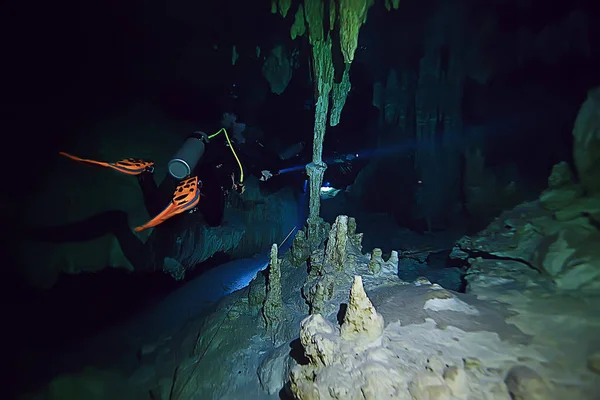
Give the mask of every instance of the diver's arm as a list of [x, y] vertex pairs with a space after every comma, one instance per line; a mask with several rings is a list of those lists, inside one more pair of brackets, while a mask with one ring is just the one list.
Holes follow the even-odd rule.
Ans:
[[266, 148], [263, 144], [257, 141], [253, 144], [257, 148], [255, 160], [250, 161], [250, 172], [264, 182], [273, 176], [279, 174], [281, 163], [279, 156], [275, 153]]

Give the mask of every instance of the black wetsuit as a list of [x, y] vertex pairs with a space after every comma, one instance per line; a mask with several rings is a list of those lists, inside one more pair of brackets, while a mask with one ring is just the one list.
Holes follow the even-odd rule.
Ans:
[[[226, 194], [233, 188], [234, 179], [237, 184], [240, 179], [240, 167], [224, 136], [220, 135], [210, 141], [206, 146], [204, 156], [192, 172], [192, 176], [197, 176], [200, 181], [201, 198], [198, 207], [208, 225], [217, 227], [221, 224], [224, 212]], [[277, 174], [279, 167], [279, 158], [264, 147], [259, 141], [251, 140], [238, 144], [232, 141], [236, 154], [240, 161], [245, 177], [252, 175], [260, 178], [262, 170], [268, 170], [273, 174]], [[168, 203], [179, 181], [168, 175], [158, 188], [151, 173], [142, 173], [138, 177], [148, 213], [152, 216], [158, 215]]]
[[[171, 218], [158, 226], [146, 243], [142, 242], [133, 232], [129, 225], [127, 213], [115, 210], [101, 213], [84, 220], [64, 225], [33, 230], [30, 235], [37, 240], [56, 243], [89, 241], [111, 233], [117, 238], [124, 254], [136, 270], [152, 270], [160, 268], [165, 251], [171, 245], [165, 242], [174, 235], [155, 235], [162, 230], [166, 231], [176, 225], [175, 229], [182, 229], [176, 223], [179, 218], [185, 218], [185, 213]], [[240, 178], [240, 170], [239, 165], [227, 143], [224, 135], [220, 135], [207, 143], [204, 155], [194, 170], [192, 175], [197, 176], [202, 183], [200, 188], [201, 196], [198, 208], [209, 226], [218, 226], [222, 223], [225, 207], [226, 195], [233, 187], [232, 174], [237, 182]], [[145, 172], [137, 176], [143, 195], [146, 208], [151, 218], [160, 213], [170, 202], [179, 181], [168, 175], [158, 187], [151, 172]], [[262, 170], [266, 169], [275, 174], [277, 170], [278, 157], [265, 149], [258, 141], [251, 140], [239, 145], [234, 143], [234, 148], [242, 164], [245, 176], [252, 174], [260, 178]]]

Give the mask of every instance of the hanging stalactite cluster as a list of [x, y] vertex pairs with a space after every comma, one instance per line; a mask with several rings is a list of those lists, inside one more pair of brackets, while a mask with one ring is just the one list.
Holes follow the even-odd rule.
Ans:
[[[306, 35], [312, 48], [311, 60], [316, 100], [313, 151], [312, 162], [306, 166], [310, 181], [310, 191], [308, 227], [308, 235], [311, 245], [318, 245], [322, 239], [320, 235], [322, 222], [319, 216], [320, 210], [320, 190], [327, 165], [322, 160], [323, 143], [328, 119], [332, 127], [339, 123], [342, 110], [351, 87], [349, 70], [357, 47], [360, 28], [366, 21], [369, 8], [374, 4], [374, 0], [330, 0], [329, 2], [321, 0], [304, 0], [296, 9], [290, 33], [292, 39]], [[344, 60], [342, 79], [338, 82], [334, 82], [335, 70], [333, 52], [333, 40], [331, 32], [337, 30], [341, 52]], [[273, 0], [271, 10], [274, 14], [278, 12], [285, 18], [291, 7], [290, 0]]]

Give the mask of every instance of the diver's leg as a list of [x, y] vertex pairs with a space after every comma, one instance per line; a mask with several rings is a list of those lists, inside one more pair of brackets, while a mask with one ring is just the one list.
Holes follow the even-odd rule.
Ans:
[[151, 240], [149, 239], [146, 243], [142, 242], [140, 238], [134, 234], [128, 223], [126, 216], [125, 219], [122, 218], [113, 225], [113, 233], [117, 239], [123, 253], [132, 265], [135, 271], [152, 271], [155, 266], [154, 252], [152, 251]]
[[158, 188], [157, 195], [157, 200], [160, 204], [159, 209], [160, 207], [159, 213], [165, 207], [166, 207], [173, 197], [174, 193], [181, 181], [173, 177], [169, 173], [160, 184]]
[[204, 183], [200, 190], [201, 192], [201, 198], [198, 207], [199, 211], [203, 214], [204, 219], [209, 226], [214, 227], [221, 225], [223, 220], [225, 205], [225, 194], [220, 184], [216, 182], [211, 182], [209, 181]]
[[146, 171], [137, 176], [138, 180], [143, 196], [146, 209], [149, 215], [153, 217], [163, 211], [171, 201], [176, 188], [179, 183], [180, 182], [168, 174], [159, 186], [156, 184], [153, 173]]
[[153, 173], [148, 171], [145, 171], [140, 174], [137, 177], [142, 193], [146, 209], [149, 215], [153, 216], [159, 213], [160, 211], [158, 203], [159, 194], [159, 190], [156, 184]]

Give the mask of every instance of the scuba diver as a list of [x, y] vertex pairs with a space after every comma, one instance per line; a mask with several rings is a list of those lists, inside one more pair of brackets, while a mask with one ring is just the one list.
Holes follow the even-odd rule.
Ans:
[[[144, 170], [138, 177], [148, 212], [156, 217], [135, 230], [140, 231], [159, 224], [172, 217], [183, 212], [196, 210], [200, 211], [208, 225], [212, 227], [221, 225], [224, 213], [226, 197], [232, 189], [241, 194], [244, 190], [244, 179], [247, 172], [258, 177], [260, 181], [266, 181], [279, 173], [277, 156], [268, 151], [260, 141], [253, 139], [252, 131], [243, 123], [237, 121], [237, 115], [226, 111], [221, 118], [221, 129], [211, 136], [199, 130], [188, 137], [182, 146], [169, 163], [169, 174], [161, 186], [166, 186], [168, 189], [158, 190], [151, 170]], [[165, 193], [173, 193], [171, 201], [167, 207], [161, 210], [165, 203]]]
[[359, 172], [368, 162], [357, 153], [342, 154], [335, 152], [328, 157], [324, 157], [324, 161], [328, 166], [325, 172], [321, 189], [321, 199], [324, 200], [330, 199], [342, 192], [350, 192]]
[[[228, 194], [233, 191], [242, 194], [244, 190], [244, 180], [248, 172], [264, 182], [279, 174], [278, 166], [279, 158], [268, 151], [262, 143], [246, 135], [246, 125], [238, 121], [235, 114], [227, 112], [221, 115], [221, 128], [211, 135], [198, 131], [187, 137], [183, 144], [169, 162], [167, 175], [161, 184], [157, 185], [154, 178], [154, 162], [129, 158], [114, 163], [85, 159], [61, 151], [61, 155], [79, 162], [107, 167], [137, 178], [143, 195], [145, 207], [152, 218], [146, 223], [135, 228], [136, 232], [161, 225], [180, 214], [199, 211], [208, 227], [216, 227], [222, 224]], [[130, 229], [127, 213], [114, 210], [97, 214], [85, 220], [64, 225], [36, 229], [29, 234], [35, 240], [49, 242], [78, 242], [92, 240], [111, 233], [118, 239], [122, 252], [136, 270], [156, 270], [164, 248], [168, 246], [151, 236], [145, 244]]]

